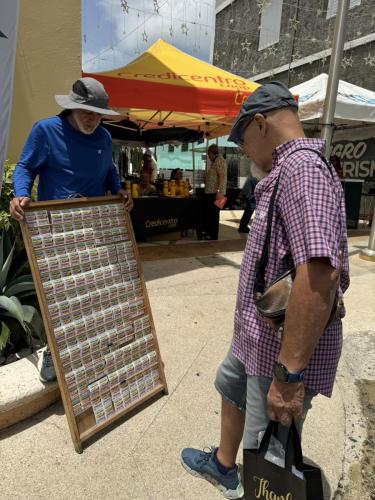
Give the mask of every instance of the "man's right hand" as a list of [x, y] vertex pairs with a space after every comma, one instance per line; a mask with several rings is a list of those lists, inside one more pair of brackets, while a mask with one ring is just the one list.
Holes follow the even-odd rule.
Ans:
[[23, 221], [24, 219], [24, 214], [23, 207], [25, 207], [29, 205], [31, 201], [32, 200], [28, 197], [16, 197], [11, 200], [9, 209], [11, 217], [18, 221]]

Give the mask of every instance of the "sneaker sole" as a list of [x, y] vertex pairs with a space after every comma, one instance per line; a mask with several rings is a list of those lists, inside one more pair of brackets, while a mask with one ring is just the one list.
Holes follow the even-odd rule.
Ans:
[[241, 481], [236, 490], [230, 490], [221, 484], [211, 476], [207, 474], [202, 474], [192, 469], [184, 462], [181, 457], [181, 464], [187, 472], [191, 474], [192, 476], [207, 480], [210, 483], [218, 489], [222, 493], [224, 497], [230, 500], [236, 500], [244, 498], [244, 491]]

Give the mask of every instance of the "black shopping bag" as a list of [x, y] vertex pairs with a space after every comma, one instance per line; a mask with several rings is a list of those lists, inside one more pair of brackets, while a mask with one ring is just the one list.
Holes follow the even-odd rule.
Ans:
[[[277, 436], [278, 423], [271, 421], [268, 426], [258, 449], [245, 449], [243, 458], [244, 470], [244, 478], [245, 500], [324, 500], [323, 493], [321, 473], [320, 469], [303, 463], [302, 451], [301, 446], [300, 437], [294, 422], [290, 428], [286, 449], [285, 460], [285, 469], [265, 459], [272, 435]], [[304, 475], [304, 479], [297, 476], [292, 472], [292, 464]]]

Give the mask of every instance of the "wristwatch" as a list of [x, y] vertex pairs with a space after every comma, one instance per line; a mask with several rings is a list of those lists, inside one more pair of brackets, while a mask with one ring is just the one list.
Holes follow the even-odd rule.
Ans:
[[304, 379], [305, 370], [300, 371], [302, 372], [296, 373], [290, 373], [286, 367], [281, 363], [275, 361], [273, 367], [273, 373], [276, 379], [281, 382], [286, 383], [293, 383], [302, 382]]

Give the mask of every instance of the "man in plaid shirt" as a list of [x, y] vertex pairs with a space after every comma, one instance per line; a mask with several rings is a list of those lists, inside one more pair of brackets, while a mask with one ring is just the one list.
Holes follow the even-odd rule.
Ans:
[[[228, 355], [218, 369], [215, 385], [222, 397], [221, 432], [220, 446], [208, 452], [186, 448], [181, 453], [182, 465], [193, 475], [203, 477], [211, 482], [228, 498], [242, 498], [243, 490], [235, 460], [243, 436], [243, 448], [257, 448], [258, 434], [266, 428], [270, 419], [278, 421], [282, 424], [281, 442], [285, 442], [290, 424], [294, 418], [300, 432], [305, 417], [314, 396], [319, 393], [330, 398], [342, 345], [342, 326], [340, 318], [326, 328], [336, 294], [338, 282], [340, 298], [349, 285], [349, 273], [344, 199], [340, 182], [333, 168], [322, 160], [325, 147], [324, 140], [306, 138], [297, 114], [298, 106], [288, 89], [281, 82], [271, 82], [259, 88], [245, 101], [234, 125], [229, 139], [238, 144], [244, 151], [267, 175], [256, 187], [256, 215], [252, 224], [241, 267], [235, 314], [234, 335]], [[278, 337], [266, 320], [259, 315], [254, 302], [253, 294], [257, 262], [261, 256], [267, 228], [267, 217], [271, 195], [278, 178], [279, 182], [274, 208], [268, 263], [265, 274], [266, 287], [287, 271], [295, 267], [296, 271], [286, 313], [282, 340]]]

